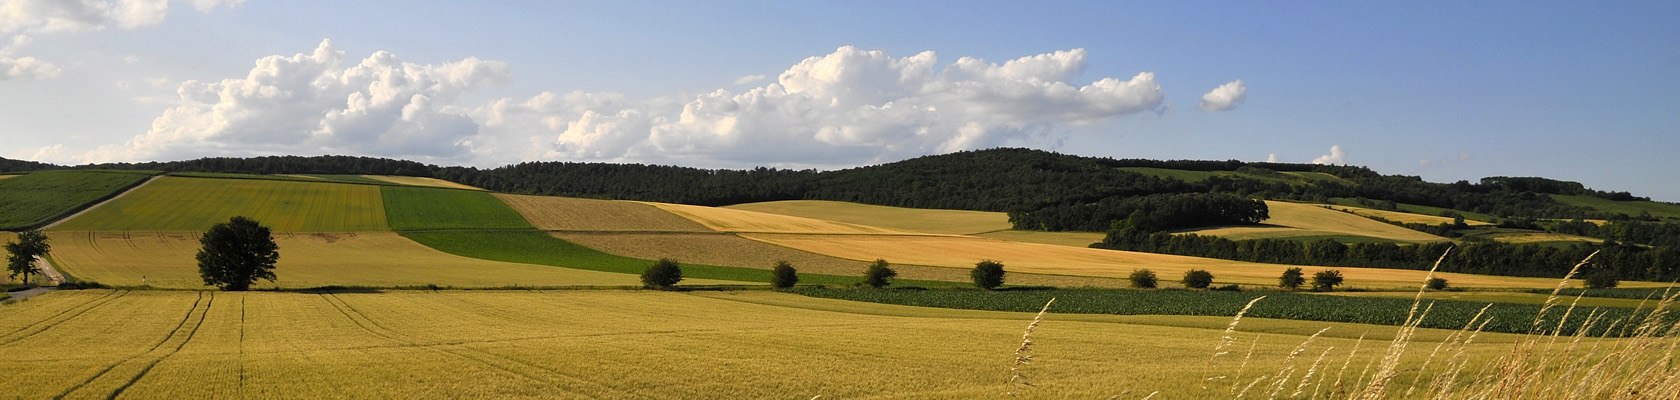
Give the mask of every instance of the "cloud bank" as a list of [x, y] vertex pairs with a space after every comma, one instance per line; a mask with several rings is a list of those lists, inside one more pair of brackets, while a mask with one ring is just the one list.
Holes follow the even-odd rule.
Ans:
[[714, 166], [771, 165], [794, 166], [844, 166], [961, 150], [1052, 141], [1072, 128], [1163, 108], [1164, 94], [1153, 73], [1143, 71], [1128, 78], [1105, 77], [1084, 83], [1076, 81], [1086, 67], [1084, 49], [1049, 52], [997, 63], [965, 56], [942, 66], [932, 50], [902, 57], [848, 46], [800, 61], [759, 86], [637, 100], [612, 92], [543, 92], [527, 98], [505, 98], [482, 104], [461, 104], [462, 93], [511, 79], [507, 64], [473, 58], [433, 64], [410, 63], [382, 50], [359, 61], [348, 60], [326, 40], [312, 52], [264, 57], [243, 77], [211, 82], [188, 81], [179, 85], [178, 98], [145, 132], [125, 144], [102, 147], [83, 157], [91, 162], [273, 154], [352, 154], [483, 165], [542, 160], [664, 162]]
[[1328, 154], [1322, 155], [1312, 160], [1312, 164], [1331, 165], [1346, 165], [1346, 151], [1338, 144], [1331, 147]]
[[1246, 99], [1246, 88], [1242, 80], [1236, 80], [1217, 87], [1202, 96], [1199, 107], [1203, 110], [1208, 111], [1227, 111], [1232, 110]]

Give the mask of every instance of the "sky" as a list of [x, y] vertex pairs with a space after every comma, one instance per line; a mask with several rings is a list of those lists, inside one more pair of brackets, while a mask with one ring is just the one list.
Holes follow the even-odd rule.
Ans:
[[165, 161], [220, 156], [347, 154], [485, 167], [546, 160], [656, 163], [716, 168], [752, 167], [841, 168], [970, 149], [1028, 147], [1086, 156], [1350, 164], [1440, 182], [1495, 176], [1538, 176], [1583, 182], [1589, 187], [1680, 202], [1680, 45], [1680, 2], [1348, 2], [1356, 4], [1270, 4], [1266, 2], [710, 1], [544, 1], [0, 0], [0, 157], [68, 164], [117, 161]]

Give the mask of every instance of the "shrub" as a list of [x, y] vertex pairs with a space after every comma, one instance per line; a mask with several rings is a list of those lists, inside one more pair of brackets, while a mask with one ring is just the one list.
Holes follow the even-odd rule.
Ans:
[[1315, 273], [1312, 279], [1312, 286], [1315, 291], [1333, 291], [1334, 287], [1342, 284], [1344, 279], [1341, 273], [1337, 270], [1326, 270]]
[[1212, 284], [1214, 277], [1209, 271], [1197, 269], [1186, 271], [1181, 281], [1186, 287], [1196, 289], [1203, 289], [1207, 288]]
[[1302, 269], [1297, 267], [1298, 268], [1290, 268], [1283, 272], [1279, 279], [1279, 286], [1282, 288], [1293, 290], [1297, 289], [1306, 282]]
[[1430, 290], [1434, 290], [1438, 291], [1447, 290], [1449, 287], [1449, 283], [1447, 279], [1438, 277], [1430, 278], [1426, 283], [1426, 287]]
[[777, 261], [772, 271], [772, 286], [776, 288], [790, 288], [798, 283], [797, 271], [789, 262], [785, 261]]
[[1004, 283], [1005, 272], [1003, 264], [999, 262], [991, 260], [984, 260], [977, 263], [971, 273], [971, 277], [975, 285], [983, 289], [994, 289], [1000, 286]]
[[88, 281], [68, 280], [56, 286], [58, 290], [70, 290], [93, 289], [102, 289], [107, 287], [106, 285], [93, 281]]
[[886, 260], [879, 259], [870, 264], [865, 273], [865, 283], [871, 287], [876, 288], [883, 288], [891, 284], [891, 279], [897, 276], [897, 274]]
[[1223, 286], [1214, 287], [1210, 290], [1216, 291], [1241, 292], [1242, 290], [1240, 286], [1236, 284], [1221, 285]]
[[671, 259], [666, 258], [659, 260], [645, 270], [641, 276], [641, 280], [646, 288], [669, 289], [683, 279], [681, 269], [679, 263]]
[[1132, 287], [1137, 288], [1157, 288], [1157, 279], [1156, 275], [1152, 270], [1146, 269], [1137, 269], [1132, 272], [1129, 277]]
[[1614, 272], [1607, 269], [1602, 269], [1588, 274], [1584, 278], [1587, 289], [1611, 289], [1618, 286], [1619, 280]]

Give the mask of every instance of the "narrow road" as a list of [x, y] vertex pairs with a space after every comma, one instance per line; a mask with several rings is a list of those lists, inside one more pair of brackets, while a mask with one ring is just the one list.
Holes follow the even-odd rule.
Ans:
[[47, 279], [55, 284], [63, 283], [65, 279], [62, 274], [58, 271], [46, 259], [39, 257], [35, 257], [35, 265]]
[[111, 198], [53, 222], [41, 228], [41, 230], [51, 229], [64, 222], [75, 218], [88, 212], [95, 209], [117, 200], [157, 180], [161, 175], [150, 177], [144, 182], [128, 189]]

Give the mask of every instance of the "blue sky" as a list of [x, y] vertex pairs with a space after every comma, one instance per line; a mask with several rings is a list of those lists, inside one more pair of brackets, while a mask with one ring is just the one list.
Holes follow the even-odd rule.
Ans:
[[[278, 154], [359, 154], [484, 167], [531, 160], [654, 162], [712, 167], [775, 166], [834, 168], [1003, 144], [1107, 157], [1347, 163], [1441, 182], [1495, 175], [1541, 176], [1582, 181], [1591, 187], [1680, 201], [1680, 167], [1671, 156], [1680, 138], [1680, 2], [1455, 2], [1323, 5], [1240, 2], [579, 2], [93, 1], [3, 0], [0, 14], [0, 156], [67, 163]], [[1243, 90], [1229, 89], [1206, 105], [1203, 96], [1239, 79]]]

